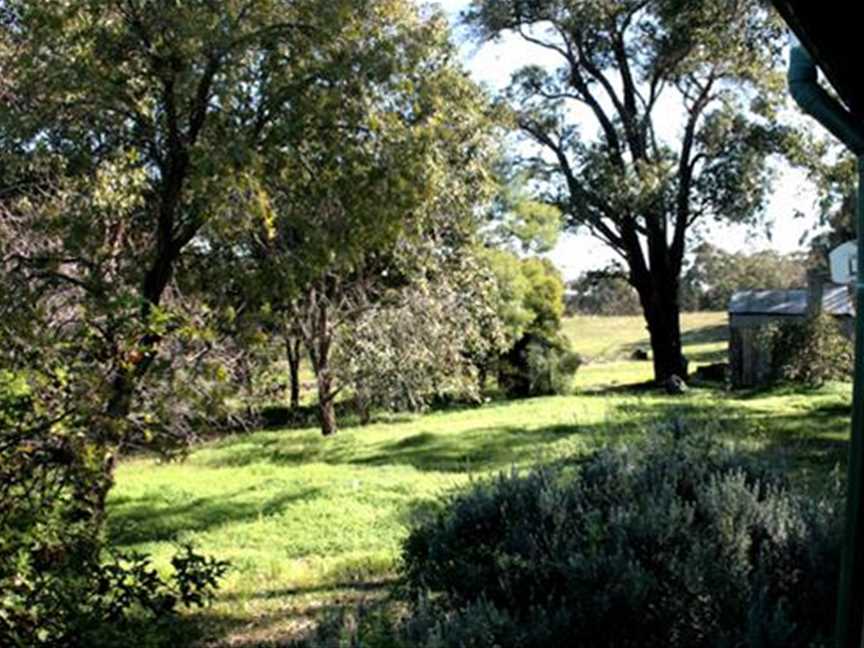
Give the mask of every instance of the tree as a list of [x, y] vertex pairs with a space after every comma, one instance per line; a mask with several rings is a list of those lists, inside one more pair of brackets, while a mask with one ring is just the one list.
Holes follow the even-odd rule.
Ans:
[[422, 242], [412, 252], [414, 269], [406, 275], [407, 283], [391, 291], [373, 307], [360, 314], [339, 336], [334, 361], [339, 380], [350, 387], [361, 419], [368, 420], [371, 407], [376, 407], [394, 411], [422, 411], [435, 402], [446, 402], [461, 399], [477, 402], [481, 395], [477, 373], [485, 365], [477, 360], [496, 356], [504, 350], [504, 336], [496, 308], [497, 296], [495, 279], [476, 254], [476, 247], [470, 239], [435, 237]]
[[286, 355], [289, 365], [289, 380], [290, 406], [292, 410], [298, 409], [300, 405], [300, 382], [299, 373], [302, 360], [302, 339], [297, 328], [289, 323], [286, 323], [285, 337]]
[[569, 351], [569, 343], [560, 332], [564, 309], [564, 283], [559, 271], [548, 259], [532, 256], [522, 258], [507, 249], [493, 248], [484, 250], [483, 259], [495, 279], [494, 306], [497, 318], [500, 322], [503, 337], [497, 354], [480, 357], [477, 363], [483, 389], [486, 375], [491, 369], [497, 373], [499, 385], [509, 397], [521, 397], [553, 393], [563, 393], [568, 390], [572, 377], [579, 365], [579, 358]]
[[[106, 474], [110, 475], [144, 379], [157, 367], [167, 338], [184, 329], [182, 320], [170, 312], [184, 253], [216, 232], [243, 229], [251, 221], [269, 218], [266, 195], [262, 190], [262, 155], [277, 148], [286, 152], [301, 151], [310, 132], [298, 127], [335, 102], [327, 87], [338, 86], [340, 104], [346, 111], [367, 101], [353, 65], [367, 53], [387, 45], [387, 19], [392, 3], [345, 0], [330, 3], [230, 0], [218, 3], [170, 3], [130, 0], [72, 3], [14, 0], [4, 3], [4, 70], [13, 69], [12, 82], [3, 91], [14, 99], [3, 103], [0, 134], [6, 155], [37, 171], [28, 183], [30, 194], [9, 207], [15, 262], [5, 268], [43, 287], [44, 304], [55, 304], [60, 290], [69, 300], [64, 317], [74, 316], [103, 343], [93, 357], [103, 359], [107, 386], [95, 394], [93, 435], [102, 443]], [[53, 194], [54, 211], [32, 211], [33, 195]], [[99, 494], [101, 509], [110, 479]]]
[[501, 159], [494, 169], [498, 188], [489, 212], [490, 227], [486, 234], [486, 242], [489, 247], [503, 248], [524, 254], [532, 254], [536, 255], [550, 252], [558, 242], [562, 224], [562, 215], [559, 209], [553, 205], [536, 200], [531, 196], [530, 179], [525, 172], [518, 169], [517, 163], [513, 160]]
[[[775, 124], [776, 109], [784, 92], [777, 68], [781, 30], [775, 17], [758, 0], [623, 0], [474, 0], [465, 17], [484, 39], [512, 32], [560, 57], [560, 66], [554, 73], [533, 65], [515, 74], [508, 95], [518, 127], [541, 151], [530, 163], [537, 175], [548, 183], [547, 201], [560, 206], [569, 228], [585, 228], [620, 256], [627, 269], [627, 278], [638, 294], [652, 343], [655, 378], [659, 381], [686, 370], [681, 351], [678, 288], [688, 238], [695, 224], [712, 218], [745, 222], [761, 211], [771, 174], [765, 159], [785, 142], [786, 131]], [[680, 118], [680, 142], [663, 141], [659, 119]], [[580, 134], [574, 115], [592, 119], [599, 135]]]
[[[88, 605], [78, 586], [99, 594], [105, 506], [117, 455], [135, 445], [164, 449], [170, 443], [161, 432], [175, 423], [164, 404], [178, 393], [186, 399], [199, 378], [216, 389], [240, 364], [224, 354], [217, 363], [206, 362], [227, 336], [231, 351], [249, 346], [243, 336], [256, 337], [256, 323], [239, 325], [248, 312], [226, 273], [203, 273], [202, 266], [226, 263], [228, 270], [248, 266], [254, 259], [238, 243], [249, 230], [272, 231], [273, 211], [266, 181], [277, 175], [287, 183], [327, 136], [329, 142], [376, 137], [372, 125], [349, 120], [374, 99], [381, 105], [391, 100], [419, 120], [398, 131], [411, 152], [423, 147], [423, 118], [437, 119], [446, 108], [427, 109], [439, 96], [394, 92], [396, 75], [408, 86], [411, 80], [399, 64], [411, 51], [393, 46], [394, 22], [421, 22], [411, 6], [391, 0], [166, 2], [151, 0], [97, 0], [89, 2], [10, 0], [0, 3], [0, 327], [0, 372], [16, 393], [4, 400], [0, 440], [3, 477], [19, 475], [4, 493], [1, 580], [29, 590], [23, 608], [28, 619], [57, 593], [70, 605]], [[27, 561], [41, 580], [16, 579], [15, 570]], [[184, 400], [183, 423], [196, 414], [196, 401]], [[381, 96], [374, 97], [381, 79], [394, 79]], [[317, 117], [329, 114], [328, 132], [319, 131]], [[37, 492], [49, 506], [30, 506]], [[433, 71], [438, 58], [412, 76]], [[321, 176], [318, 184], [332, 188], [332, 178]], [[384, 197], [400, 197], [395, 184]]]
[[810, 251], [808, 264], [812, 269], [824, 272], [829, 270], [828, 255], [836, 246], [856, 238], [858, 198], [858, 182], [857, 161], [854, 156], [841, 151], [836, 158], [826, 161], [825, 156], [813, 156], [809, 161], [809, 175], [816, 188], [818, 197], [819, 225], [828, 229], [814, 237], [810, 243]]
[[553, 337], [557, 334], [564, 308], [563, 299], [564, 286], [560, 273], [551, 262], [539, 256], [552, 250], [558, 241], [561, 228], [561, 213], [556, 207], [531, 198], [528, 180], [524, 173], [519, 172], [512, 161], [499, 161], [495, 175], [497, 188], [488, 215], [490, 226], [485, 230], [483, 260], [495, 277], [497, 285], [498, 315], [503, 325], [508, 349], [528, 331], [547, 337]]
[[569, 312], [593, 315], [635, 315], [640, 313], [640, 304], [638, 295], [626, 278], [626, 273], [619, 267], [613, 265], [603, 270], [591, 271], [585, 273], [569, 284], [570, 293], [567, 299], [567, 308]]
[[[352, 57], [354, 75], [328, 84], [314, 112], [310, 111], [303, 124], [282, 123], [273, 130], [286, 129], [286, 135], [307, 134], [298, 152], [274, 148], [261, 158], [267, 176], [261, 187], [266, 194], [268, 217], [243, 244], [256, 261], [254, 287], [263, 286], [261, 298], [284, 317], [289, 331], [301, 339], [316, 377], [322, 432], [328, 436], [336, 432], [334, 399], [346, 385], [339, 383], [331, 358], [341, 330], [363, 316], [399, 288], [412, 286], [416, 249], [425, 238], [471, 236], [477, 226], [476, 208], [487, 199], [493, 123], [487, 98], [455, 64], [445, 18], [435, 13], [423, 19], [410, 2], [388, 2], [390, 13], [379, 16], [379, 28], [388, 35], [386, 43], [376, 43]], [[446, 238], [440, 242], [439, 256], [459, 246]], [[364, 100], [346, 104], [342, 98], [356, 94]]]
[[547, 337], [554, 337], [558, 332], [564, 312], [564, 284], [559, 271], [550, 261], [537, 257], [521, 258], [509, 251], [500, 249], [485, 249], [483, 256], [484, 262], [492, 271], [497, 285], [498, 301], [498, 317], [502, 321], [506, 337], [510, 346], [528, 332]]

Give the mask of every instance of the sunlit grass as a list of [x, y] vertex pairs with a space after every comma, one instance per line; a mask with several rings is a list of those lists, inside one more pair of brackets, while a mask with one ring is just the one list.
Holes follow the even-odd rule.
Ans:
[[[382, 595], [396, 574], [399, 548], [412, 518], [428, 509], [445, 493], [491, 473], [634, 439], [658, 421], [680, 418], [788, 471], [796, 480], [821, 481], [845, 458], [850, 386], [839, 384], [812, 391], [777, 389], [759, 393], [730, 394], [721, 387], [695, 388], [679, 399], [651, 390], [627, 390], [620, 386], [649, 380], [652, 363], [621, 360], [633, 344], [641, 344], [639, 318], [615, 319], [619, 328], [582, 317], [566, 324], [578, 351], [586, 355], [593, 348], [597, 355], [580, 371], [574, 395], [487, 404], [478, 408], [436, 412], [421, 416], [389, 416], [365, 427], [345, 427], [334, 439], [323, 439], [315, 428], [267, 431], [215, 441], [195, 450], [185, 462], [165, 465], [146, 458], [123, 462], [111, 498], [111, 532], [116, 546], [152, 553], [158, 566], [165, 567], [176, 543], [192, 542], [202, 551], [231, 561], [232, 568], [212, 609], [188, 618], [202, 625], [209, 640], [235, 646], [265, 645], [298, 637], [328, 608], [351, 604], [361, 598]], [[716, 340], [723, 314], [699, 314], [684, 318], [690, 341], [686, 352], [722, 352], [723, 340]], [[603, 332], [605, 342], [589, 341]]]
[[[627, 359], [634, 349], [639, 348], [650, 350], [649, 336], [645, 321], [641, 316], [622, 316], [608, 317], [579, 315], [565, 319], [563, 328], [565, 334], [571, 340], [574, 350], [592, 361], [603, 361]], [[727, 337], [728, 315], [722, 312], [698, 312], [694, 313], [682, 313], [681, 320], [685, 348], [688, 355], [701, 354], [707, 352], [725, 351], [725, 341]]]
[[[577, 388], [586, 389], [632, 384], [649, 381], [653, 377], [652, 362], [648, 361], [635, 361], [630, 358], [637, 348], [650, 352], [650, 342], [644, 319], [640, 316], [603, 317], [593, 316], [576, 316], [565, 320], [563, 328], [575, 351], [581, 355], [586, 363], [577, 374], [576, 383]], [[728, 333], [728, 322], [726, 313], [707, 312], [703, 313], [683, 313], [681, 317], [684, 349], [692, 371], [704, 364], [726, 361]]]

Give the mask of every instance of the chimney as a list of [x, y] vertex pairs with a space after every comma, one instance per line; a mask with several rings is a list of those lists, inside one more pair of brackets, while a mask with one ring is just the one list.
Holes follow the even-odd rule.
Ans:
[[818, 316], [822, 311], [823, 303], [824, 286], [827, 278], [825, 274], [821, 272], [810, 269], [807, 273], [807, 313], [808, 317]]

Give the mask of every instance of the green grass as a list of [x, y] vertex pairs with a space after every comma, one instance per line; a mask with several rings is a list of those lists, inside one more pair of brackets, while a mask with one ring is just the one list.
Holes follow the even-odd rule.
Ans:
[[[577, 389], [587, 390], [645, 382], [652, 379], [652, 363], [648, 361], [634, 361], [630, 358], [636, 349], [650, 350], [650, 343], [644, 319], [639, 316], [606, 317], [590, 316], [577, 316], [565, 320], [563, 328], [575, 351], [587, 361], [577, 374], [576, 383]], [[691, 372], [701, 365], [726, 361], [728, 336], [728, 322], [726, 313], [682, 313], [682, 338], [685, 354], [690, 361]]]
[[[695, 388], [681, 398], [621, 386], [650, 379], [651, 363], [627, 361], [631, 349], [646, 342], [639, 318], [574, 318], [566, 323], [576, 349], [590, 360], [580, 371], [575, 395], [486, 404], [477, 408], [433, 413], [423, 416], [391, 416], [366, 427], [346, 427], [333, 439], [322, 439], [316, 429], [267, 431], [215, 441], [197, 449], [185, 462], [164, 465], [149, 459], [128, 460], [121, 465], [110, 501], [110, 530], [116, 546], [152, 553], [157, 565], [164, 568], [177, 543], [192, 542], [201, 550], [232, 562], [232, 568], [212, 609], [186, 616], [188, 623], [203, 629], [207, 645], [248, 646], [278, 644], [303, 635], [326, 610], [382, 595], [395, 576], [400, 544], [412, 519], [427, 510], [443, 494], [484, 475], [635, 438], [657, 422], [676, 417], [689, 419], [691, 427], [706, 427], [743, 450], [785, 469], [797, 480], [818, 484], [845, 455], [850, 386], [839, 384], [812, 391], [777, 389], [759, 393], [729, 394], [719, 388]], [[684, 318], [688, 356], [711, 362], [723, 355], [723, 314], [695, 314]]]
[[[581, 315], [565, 319], [563, 327], [564, 333], [571, 340], [574, 350], [593, 361], [625, 360], [636, 347], [651, 350], [645, 320], [640, 316], [621, 316], [609, 317]], [[725, 355], [725, 342], [728, 338], [726, 312], [698, 312], [694, 313], [683, 313], [681, 317], [683, 340], [688, 356], [698, 356], [698, 361], [717, 361]]]

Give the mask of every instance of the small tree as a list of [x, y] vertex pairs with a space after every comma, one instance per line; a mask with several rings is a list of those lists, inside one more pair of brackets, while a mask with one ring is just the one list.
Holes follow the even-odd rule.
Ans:
[[[445, 18], [438, 14], [422, 18], [412, 4], [402, 1], [388, 4], [389, 12], [380, 13], [377, 25], [384, 33], [351, 60], [356, 69], [363, 72], [328, 85], [315, 111], [301, 125], [285, 122], [273, 130], [295, 138], [298, 131], [308, 135], [296, 157], [277, 147], [262, 157], [262, 167], [268, 170], [268, 180], [263, 186], [269, 216], [263, 226], [243, 243], [256, 260], [253, 283], [267, 286], [261, 298], [277, 313], [284, 313], [289, 329], [300, 337], [316, 376], [322, 433], [329, 435], [336, 431], [334, 400], [345, 386], [339, 383], [332, 356], [342, 328], [352, 325], [396, 290], [412, 283], [411, 270], [403, 258], [424, 237], [450, 232], [449, 236], [460, 236], [477, 228], [475, 209], [488, 196], [492, 122], [486, 97], [454, 64]], [[365, 100], [345, 106], [342, 98], [355, 92]]]
[[351, 386], [361, 417], [367, 421], [370, 408], [378, 407], [396, 411], [422, 411], [434, 401], [464, 398], [476, 401], [480, 398], [480, 384], [477, 377], [478, 359], [497, 355], [503, 350], [504, 338], [496, 310], [496, 285], [491, 273], [476, 259], [469, 241], [448, 250], [440, 237], [414, 253], [426, 257], [423, 271], [410, 273], [410, 283], [396, 290], [355, 319], [339, 336], [335, 362], [341, 381]]

